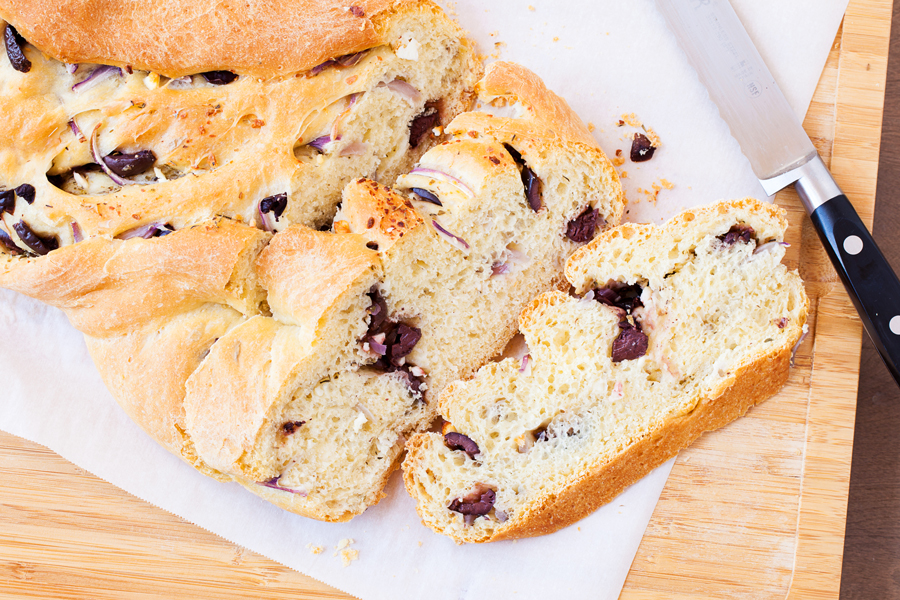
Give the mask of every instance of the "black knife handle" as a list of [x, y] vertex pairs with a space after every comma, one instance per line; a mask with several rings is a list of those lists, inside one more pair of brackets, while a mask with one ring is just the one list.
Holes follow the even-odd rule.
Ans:
[[900, 281], [887, 261], [846, 196], [841, 194], [818, 206], [811, 214], [811, 220], [861, 319], [865, 328], [895, 380], [900, 383]]

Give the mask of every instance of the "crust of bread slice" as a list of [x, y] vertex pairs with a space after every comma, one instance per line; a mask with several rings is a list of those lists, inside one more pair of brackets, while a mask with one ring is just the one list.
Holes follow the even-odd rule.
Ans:
[[[491, 472], [506, 459], [490, 457], [491, 449], [513, 434], [487, 424], [494, 403], [516, 398], [519, 379], [530, 377], [531, 365], [509, 359], [483, 367], [473, 379], [449, 384], [440, 400], [440, 412], [449, 424], [447, 429], [472, 437], [482, 450], [474, 459], [446, 447], [440, 434], [416, 434], [407, 444], [408, 453], [403, 465], [405, 486], [417, 502], [417, 510], [427, 526], [460, 542], [489, 542], [551, 533], [582, 519], [697, 439], [702, 433], [723, 427], [778, 391], [788, 378], [792, 349], [804, 330], [809, 303], [798, 276], [780, 268], [792, 316], [776, 326], [781, 329], [774, 343], [752, 353], [703, 380], [698, 396], [671, 407], [633, 438], [620, 439], [604, 458], [589, 462], [565, 463], [566, 476], [517, 504], [519, 492], [505, 498], [510, 504], [501, 507], [501, 490], [498, 486], [496, 510], [503, 510], [503, 519], [490, 514], [464, 526], [462, 516], [450, 510], [442, 494], [459, 495], [479, 484], [497, 487], [502, 479], [507, 485], [540, 486], [521, 474]], [[630, 283], [641, 280], [649, 289], [673, 272], [667, 256], [678, 262], [691, 253], [692, 231], [727, 232], [734, 223], [752, 223], [760, 243], [769, 240], [767, 248], [777, 245], [787, 224], [782, 209], [747, 198], [689, 210], [660, 226], [626, 224], [607, 231], [571, 256], [565, 272], [577, 294], [608, 285], [609, 280]], [[587, 310], [606, 315], [596, 352], [607, 352], [615, 334], [616, 312], [592, 300], [578, 300], [556, 291], [539, 296], [520, 316], [520, 326], [538, 362], [557, 360], [559, 330], [556, 325], [566, 314], [558, 309], [574, 306], [574, 314]], [[558, 413], [586, 411], [576, 398], [598, 394], [598, 404], [615, 382], [585, 380], [572, 389], [564, 363], [554, 363], [556, 379], [540, 379], [569, 389], [571, 401], [547, 406], [567, 407]], [[587, 349], [595, 340], [586, 328], [584, 340], [572, 332], [572, 347]], [[530, 406], [511, 400], [512, 411], [536, 412], [541, 404]], [[651, 337], [650, 358], [654, 345], [654, 326], [645, 316], [644, 326]], [[595, 321], [582, 320], [582, 327], [596, 327]], [[674, 380], [694, 374], [681, 372]], [[630, 403], [654, 400], [631, 398]], [[515, 511], [507, 520], [506, 510]]]
[[67, 0], [61, 3], [42, 0], [1, 0], [0, 17], [14, 25], [19, 33], [46, 53], [68, 63], [101, 63], [150, 70], [172, 77], [218, 70], [228, 70], [260, 77], [286, 74], [306, 70], [329, 59], [394, 41], [384, 39], [384, 24], [394, 12], [417, 6], [435, 6], [429, 2], [412, 0], [292, 0], [281, 2], [260, 0], [215, 2], [211, 0], [140, 2], [123, 2], [115, 0]]

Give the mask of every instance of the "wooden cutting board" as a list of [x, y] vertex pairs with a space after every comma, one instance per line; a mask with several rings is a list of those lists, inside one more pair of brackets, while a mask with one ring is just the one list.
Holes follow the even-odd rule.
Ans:
[[[788, 266], [799, 268], [811, 297], [810, 335], [800, 347], [789, 382], [782, 392], [728, 427], [704, 437], [679, 456], [636, 557], [621, 597], [628, 600], [648, 598], [838, 598], [858, 377], [861, 325], [793, 191], [780, 194], [776, 201], [788, 210], [791, 224]], [[72, 465], [49, 450], [0, 431], [0, 596], [82, 599], [125, 598], [347, 598], [351, 597], [222, 539], [142, 501]], [[822, 156], [869, 227], [873, 217], [891, 17], [891, 0], [851, 0], [804, 125]]]

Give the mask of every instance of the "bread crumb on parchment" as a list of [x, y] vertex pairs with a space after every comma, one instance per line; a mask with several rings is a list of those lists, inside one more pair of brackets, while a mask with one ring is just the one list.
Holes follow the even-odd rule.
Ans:
[[346, 538], [339, 541], [336, 547], [336, 550], [333, 556], [340, 556], [341, 558], [343, 567], [348, 567], [351, 563], [359, 558], [359, 551], [349, 547], [355, 541], [351, 538]]
[[308, 548], [312, 554], [317, 555], [322, 553], [324, 549], [322, 546], [318, 546], [311, 544], [313, 543], [308, 543], [306, 546], [307, 550]]

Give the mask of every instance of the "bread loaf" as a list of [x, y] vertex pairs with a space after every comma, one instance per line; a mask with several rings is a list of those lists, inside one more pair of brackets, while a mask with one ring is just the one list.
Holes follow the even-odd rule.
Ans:
[[522, 313], [519, 323], [530, 351], [522, 360], [509, 359], [483, 366], [471, 380], [451, 383], [440, 397], [440, 412], [447, 422], [443, 434], [425, 433], [411, 437], [403, 467], [406, 485], [425, 524], [459, 542], [485, 542], [551, 533], [586, 516], [704, 433], [725, 425], [779, 390], [787, 379], [792, 350], [806, 328], [808, 301], [800, 278], [781, 264], [786, 221], [781, 208], [747, 199], [686, 211], [662, 226], [626, 224], [603, 233], [569, 259], [565, 273], [576, 295], [555, 291], [538, 296]]
[[[18, 191], [4, 217], [47, 242], [42, 249], [8, 228], [6, 252], [0, 259], [0, 284], [61, 308], [82, 332], [105, 382], [126, 411], [158, 441], [208, 475], [240, 484], [288, 510], [326, 521], [345, 521], [377, 502], [410, 434], [427, 428], [436, 412], [434, 400], [449, 381], [467, 376], [503, 348], [516, 329], [515, 318], [535, 292], [566, 285], [561, 268], [571, 252], [621, 217], [624, 199], [614, 169], [575, 114], [533, 74], [513, 64], [494, 63], [476, 88], [480, 68], [460, 30], [429, 2], [397, 2], [377, 11], [366, 3], [360, 22], [367, 29], [327, 55], [337, 59], [305, 72], [283, 74], [280, 66], [235, 68], [236, 78], [217, 72], [178, 80], [185, 68], [174, 53], [140, 49], [138, 34], [117, 34], [105, 63], [143, 65], [159, 72], [100, 72], [101, 80], [72, 91], [64, 65], [23, 46], [33, 66], [27, 74], [5, 66], [0, 74], [22, 91], [0, 100], [11, 110], [22, 102], [25, 127], [6, 132], [28, 152], [15, 153], [6, 141], [7, 190], [30, 184], [39, 201], [30, 202]], [[38, 42], [41, 25], [29, 8], [0, 1], [0, 12]], [[64, 41], [44, 46], [69, 58], [100, 50]], [[124, 180], [114, 169], [140, 168], [144, 150], [153, 151], [154, 166]], [[35, 97], [49, 89], [55, 103], [39, 118]], [[307, 69], [316, 62], [288, 53], [284, 63]], [[133, 9], [151, 21], [161, 14], [151, 6]], [[113, 7], [108, 19], [131, 19], [130, 13]], [[477, 96], [479, 108], [450, 120]], [[201, 68], [224, 67], [196, 58]], [[190, 43], [188, 51], [203, 54], [203, 47]]]

